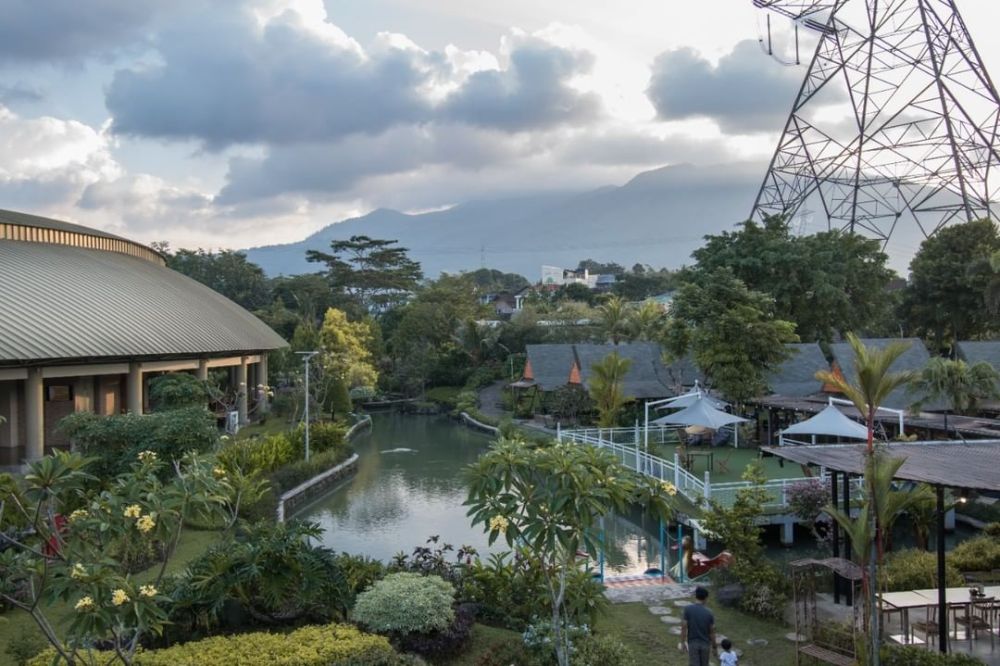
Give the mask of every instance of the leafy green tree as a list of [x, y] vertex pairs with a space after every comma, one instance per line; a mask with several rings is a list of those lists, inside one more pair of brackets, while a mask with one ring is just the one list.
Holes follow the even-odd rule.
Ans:
[[626, 272], [624, 267], [617, 263], [613, 262], [600, 262], [589, 258], [579, 261], [576, 271], [588, 270], [590, 274], [608, 274], [617, 276]]
[[632, 271], [618, 275], [612, 289], [614, 293], [630, 301], [641, 301], [664, 293], [674, 289], [678, 286], [677, 273], [666, 269], [655, 270], [637, 264]]
[[271, 282], [273, 301], [287, 311], [292, 313], [301, 321], [307, 321], [318, 327], [328, 308], [344, 304], [338, 300], [327, 279], [322, 274], [314, 273], [300, 275], [275, 277]]
[[[865, 418], [867, 433], [866, 472], [865, 478], [867, 510], [864, 516], [857, 519], [866, 523], [868, 542], [875, 545], [860, 562], [868, 561], [868, 568], [863, 582], [866, 587], [866, 609], [872, 636], [881, 637], [876, 599], [876, 583], [878, 579], [878, 568], [884, 556], [884, 534], [887, 527], [879, 522], [890, 507], [880, 506], [879, 501], [885, 499], [879, 496], [879, 475], [884, 471], [877, 462], [874, 444], [874, 421], [878, 408], [892, 391], [913, 381], [914, 372], [891, 372], [892, 366], [909, 347], [909, 343], [893, 342], [881, 349], [865, 346], [855, 334], [849, 332], [847, 339], [853, 351], [856, 378], [850, 379], [831, 371], [817, 371], [816, 378], [840, 392], [852, 403]], [[879, 662], [878, 647], [880, 638], [875, 638], [869, 646], [872, 652], [869, 663], [877, 666]], [[854, 529], [862, 529], [859, 523]]]
[[590, 395], [594, 402], [599, 414], [598, 423], [599, 427], [613, 427], [617, 425], [624, 405], [634, 398], [625, 394], [624, 381], [632, 362], [629, 358], [622, 358], [617, 352], [613, 352], [591, 367], [591, 375], [588, 382]]
[[495, 269], [481, 268], [468, 273], [479, 293], [511, 292], [515, 293], [531, 284], [523, 275], [515, 273], [506, 273]]
[[367, 321], [349, 321], [345, 313], [335, 308], [330, 308], [326, 313], [322, 327], [319, 332], [319, 349], [321, 353], [321, 363], [325, 371], [329, 376], [342, 382], [347, 388], [376, 386], [378, 378], [378, 372], [373, 363], [370, 346], [372, 341], [371, 324]]
[[982, 269], [1000, 249], [1000, 235], [994, 222], [989, 219], [946, 226], [924, 241], [910, 264], [910, 282], [905, 292], [902, 313], [911, 330], [932, 340], [939, 349], [943, 349], [957, 341], [975, 338], [998, 329], [997, 317], [987, 308], [988, 294], [994, 277], [991, 273]]
[[592, 559], [597, 557], [602, 517], [633, 505], [645, 506], [654, 516], [670, 519], [676, 487], [632, 472], [622, 467], [610, 453], [594, 447], [565, 444], [531, 447], [520, 441], [500, 440], [470, 468], [468, 474], [469, 491], [466, 502], [473, 525], [481, 525], [489, 531], [489, 544], [502, 537], [511, 548], [516, 547], [545, 577], [556, 657], [560, 666], [569, 666], [571, 656], [567, 626], [567, 584], [579, 567], [579, 552], [586, 552]]
[[552, 301], [556, 303], [567, 301], [577, 301], [589, 305], [593, 305], [596, 296], [595, 292], [583, 284], [577, 283], [570, 283], [559, 287], [553, 294]]
[[202, 249], [193, 250], [181, 249], [174, 253], [170, 253], [169, 248], [164, 244], [159, 246], [165, 255], [168, 267], [202, 283], [247, 309], [253, 310], [264, 307], [270, 303], [271, 297], [268, 281], [262, 269], [257, 265], [248, 261], [244, 253], [228, 250], [209, 252]]
[[[192, 454], [183, 457], [172, 467], [150, 450], [130, 459], [129, 469], [102, 488], [89, 469], [89, 461], [76, 453], [58, 453], [33, 462], [23, 480], [19, 501], [12, 502], [10, 496], [0, 497], [0, 541], [5, 547], [0, 556], [0, 599], [29, 614], [64, 664], [108, 663], [106, 652], [101, 657], [92, 650], [95, 642], [105, 643], [122, 663], [132, 664], [140, 642], [161, 633], [167, 624], [167, 598], [160, 589], [169, 558], [175, 550], [185, 520], [211, 521], [220, 514], [229, 491], [225, 480], [208, 461]], [[158, 544], [165, 556], [153, 580], [141, 586], [129, 574], [129, 567], [122, 558], [123, 544]], [[72, 605], [72, 616], [64, 629], [53, 622], [48, 610], [54, 600]], [[6, 533], [8, 514], [18, 514], [32, 529], [21, 536]]]
[[204, 382], [189, 374], [183, 373], [172, 373], [153, 378], [149, 383], [150, 399], [155, 411], [166, 411], [189, 408], [206, 407], [209, 399], [209, 393]]
[[887, 287], [894, 274], [886, 266], [887, 259], [878, 242], [845, 232], [834, 231], [799, 237], [792, 234], [790, 226], [783, 218], [771, 216], [759, 223], [752, 220], [746, 221], [736, 231], [706, 236], [706, 244], [693, 253], [698, 269], [709, 272], [727, 268], [751, 290], [768, 294], [774, 299], [774, 313], [777, 318], [794, 322], [802, 340], [831, 340], [834, 334], [854, 330], [869, 330], [876, 324], [889, 304]]
[[357, 303], [363, 313], [378, 314], [404, 303], [423, 277], [420, 264], [409, 258], [406, 248], [396, 246], [398, 241], [377, 239], [362, 235], [355, 235], [346, 240], [331, 241], [331, 253], [308, 250], [307, 261], [326, 264], [326, 276], [333, 289], [349, 296]]
[[690, 351], [699, 367], [715, 387], [732, 400], [743, 401], [763, 393], [766, 375], [788, 357], [785, 343], [798, 341], [794, 324], [775, 316], [773, 299], [763, 293], [751, 290], [726, 268], [709, 273], [694, 271], [686, 284], [680, 289], [672, 305], [672, 319], [668, 325], [665, 338], [669, 352], [679, 358]]
[[967, 415], [975, 414], [979, 401], [1000, 398], [998, 387], [1000, 375], [992, 366], [985, 362], [980, 362], [970, 366], [963, 361], [936, 357], [931, 359], [915, 378], [911, 386], [911, 392], [919, 396], [911, 408], [919, 412], [926, 404], [943, 400], [949, 405], [945, 413], [944, 427], [947, 433], [947, 416], [949, 412]]

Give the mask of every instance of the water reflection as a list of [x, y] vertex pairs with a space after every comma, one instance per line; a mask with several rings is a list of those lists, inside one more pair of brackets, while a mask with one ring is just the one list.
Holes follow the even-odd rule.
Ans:
[[[360, 457], [357, 473], [342, 485], [299, 511], [296, 517], [318, 522], [324, 529], [323, 544], [336, 550], [368, 555], [385, 561], [400, 551], [409, 552], [432, 535], [440, 535], [440, 540], [455, 546], [471, 545], [482, 553], [507, 548], [501, 539], [492, 549], [487, 546], [487, 536], [480, 527], [473, 528], [462, 504], [467, 494], [461, 471], [487, 450], [492, 438], [441, 418], [379, 414], [374, 417], [372, 432], [354, 441]], [[658, 523], [638, 512], [627, 516], [608, 516], [603, 522], [607, 574], [639, 573], [650, 567], [660, 567]]]

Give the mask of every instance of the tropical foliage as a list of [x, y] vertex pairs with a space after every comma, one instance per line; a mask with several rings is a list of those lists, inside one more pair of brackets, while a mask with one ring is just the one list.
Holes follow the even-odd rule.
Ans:
[[600, 361], [592, 365], [589, 383], [589, 391], [598, 412], [598, 426], [603, 427], [613, 427], [617, 425], [620, 415], [625, 404], [634, 398], [625, 394], [624, 385], [624, 380], [632, 364], [632, 360], [619, 356], [618, 352], [613, 352]]
[[548, 593], [547, 610], [550, 614], [556, 656], [560, 665], [567, 665], [570, 659], [566, 598], [569, 581], [580, 564], [580, 552], [596, 558], [599, 546], [600, 520], [614, 510], [620, 511], [632, 504], [648, 507], [654, 514], [668, 519], [672, 511], [672, 497], [677, 491], [672, 485], [659, 483], [626, 470], [607, 452], [595, 448], [558, 444], [531, 448], [520, 441], [500, 440], [470, 468], [467, 505], [474, 525], [482, 525], [488, 530], [490, 544], [502, 537], [510, 547], [518, 545], [522, 556], [528, 557], [543, 574]]

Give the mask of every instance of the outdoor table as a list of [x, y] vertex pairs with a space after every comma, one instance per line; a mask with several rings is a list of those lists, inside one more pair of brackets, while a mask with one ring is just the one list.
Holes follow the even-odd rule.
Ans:
[[[970, 617], [972, 602], [992, 598], [997, 598], [1000, 593], [1000, 586], [984, 587], [984, 597], [976, 598], [971, 597], [969, 587], [953, 587], [945, 589], [946, 606], [956, 608], [964, 608], [967, 622]], [[929, 604], [938, 605], [938, 589], [927, 589], [915, 590], [914, 592], [927, 598]], [[953, 637], [958, 641], [958, 630], [957, 623], [953, 623]], [[971, 644], [972, 632], [967, 629], [966, 632]]]
[[909, 620], [909, 610], [913, 608], [925, 608], [930, 605], [926, 596], [915, 591], [902, 591], [900, 592], [889, 592], [880, 594], [879, 597], [882, 603], [901, 613], [901, 636], [891, 635], [889, 636], [900, 643], [910, 643]]
[[710, 450], [705, 451], [688, 451], [686, 455], [688, 469], [694, 472], [694, 457], [700, 457], [707, 459], [707, 465], [706, 469], [709, 469], [714, 472], [714, 452]]

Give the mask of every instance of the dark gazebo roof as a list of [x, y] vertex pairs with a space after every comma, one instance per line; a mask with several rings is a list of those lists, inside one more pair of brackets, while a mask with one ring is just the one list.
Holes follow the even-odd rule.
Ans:
[[[906, 459], [893, 478], [956, 488], [963, 488], [981, 491], [1000, 491], [1000, 440], [905, 443], [891, 443], [881, 447], [889, 457]], [[763, 451], [796, 463], [826, 467], [826, 469], [860, 475], [865, 471], [865, 445], [819, 445], [810, 446], [762, 447]]]

